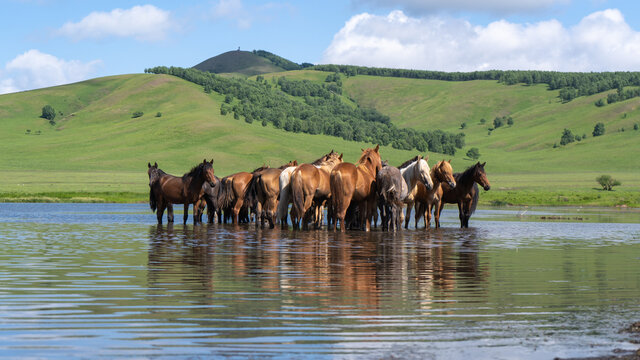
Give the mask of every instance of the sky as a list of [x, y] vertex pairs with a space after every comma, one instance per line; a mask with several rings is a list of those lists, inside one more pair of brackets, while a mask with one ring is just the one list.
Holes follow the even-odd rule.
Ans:
[[0, 94], [65, 84], [103, 76], [145, 72], [144, 69], [160, 65], [190, 67], [213, 56], [232, 50], [266, 50], [298, 63], [337, 64], [444, 71], [508, 70], [597, 71], [640, 71], [640, 2], [635, 0], [345, 0], [304, 1], [300, 0], [123, 1], [49, 0], [0, 0]]

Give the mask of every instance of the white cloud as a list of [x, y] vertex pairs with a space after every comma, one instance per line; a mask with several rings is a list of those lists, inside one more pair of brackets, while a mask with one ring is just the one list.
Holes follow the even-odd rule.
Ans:
[[75, 40], [87, 39], [88, 38], [100, 39], [110, 37], [131, 37], [141, 41], [156, 41], [164, 39], [169, 31], [174, 27], [169, 12], [158, 8], [152, 5], [144, 5], [142, 6], [135, 6], [129, 9], [115, 9], [110, 12], [92, 12], [80, 21], [75, 23], [69, 22], [63, 25], [58, 31], [59, 35], [67, 36]]
[[288, 3], [270, 2], [258, 5], [254, 4], [245, 5], [241, 0], [220, 0], [215, 3], [211, 12], [212, 17], [217, 20], [227, 20], [235, 23], [239, 29], [249, 29], [256, 22], [271, 22], [289, 13], [290, 14], [295, 12], [295, 7]]
[[466, 11], [496, 13], [504, 14], [507, 13], [528, 13], [532, 11], [541, 11], [553, 7], [554, 5], [567, 4], [570, 0], [485, 0], [481, 1], [477, 0], [449, 0], [445, 1], [439, 0], [351, 0], [355, 5], [368, 5], [381, 8], [405, 9], [408, 13], [420, 15], [441, 11]]
[[555, 19], [531, 24], [521, 24], [500, 20], [484, 26], [475, 26], [464, 20], [441, 17], [416, 18], [407, 16], [401, 11], [393, 11], [386, 16], [366, 14], [354, 15], [336, 35], [324, 54], [323, 63], [362, 65], [366, 66], [453, 71], [469, 71], [495, 69], [547, 70], [562, 71], [591, 71], [640, 70], [640, 33], [630, 28], [619, 10], [611, 9], [591, 14], [569, 29]]
[[67, 61], [45, 53], [32, 49], [16, 57], [7, 63], [4, 69], [0, 74], [0, 94], [58, 85], [84, 80], [90, 77], [102, 61], [96, 60], [86, 63], [75, 60]]
[[214, 6], [213, 13], [214, 18], [223, 18], [230, 19], [236, 22], [238, 27], [242, 29], [246, 29], [250, 28], [253, 19], [248, 10], [246, 9], [241, 0], [221, 0]]

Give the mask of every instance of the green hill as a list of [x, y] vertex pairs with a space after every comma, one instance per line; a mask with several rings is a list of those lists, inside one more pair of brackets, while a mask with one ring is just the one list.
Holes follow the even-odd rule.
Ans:
[[[223, 176], [238, 171], [247, 171], [264, 164], [275, 166], [290, 160], [311, 161], [332, 149], [343, 152], [347, 161], [355, 161], [363, 148], [371, 144], [346, 141], [336, 137], [287, 132], [255, 122], [251, 124], [219, 112], [225, 96], [214, 92], [207, 95], [200, 86], [169, 75], [136, 74], [95, 79], [73, 84], [0, 96], [0, 198], [41, 200], [46, 196], [84, 201], [98, 200], [144, 201], [147, 188], [146, 163], [156, 161], [167, 172], [180, 175], [204, 158], [214, 158], [216, 174]], [[558, 91], [550, 91], [543, 85], [505, 85], [488, 79], [460, 82], [395, 78], [357, 75], [343, 78], [344, 100], [355, 106], [372, 107], [390, 117], [394, 124], [419, 130], [439, 129], [466, 133], [466, 145], [455, 157], [430, 152], [431, 164], [443, 158], [453, 158], [454, 169], [462, 170], [474, 162], [464, 155], [469, 148], [478, 147], [493, 187], [481, 196], [484, 203], [496, 202], [563, 204], [640, 205], [640, 131], [633, 130], [633, 125], [640, 122], [639, 97], [596, 108], [593, 103], [607, 94], [577, 98], [565, 104], [558, 100]], [[264, 75], [268, 79], [281, 77], [323, 83], [329, 72], [300, 70]], [[383, 157], [396, 165], [414, 155], [416, 151], [401, 151], [388, 146], [381, 149]], [[623, 183], [612, 192], [598, 191], [595, 176], [610, 174]], [[565, 127], [587, 138], [555, 149]], [[51, 104], [58, 113], [54, 125], [40, 117], [42, 106]], [[511, 116], [514, 123], [489, 131], [496, 116]], [[603, 136], [591, 137], [596, 122], [604, 122], [606, 131]], [[144, 113], [141, 117], [131, 117], [136, 110]]]
[[241, 74], [247, 76], [285, 71], [285, 69], [275, 64], [270, 60], [253, 52], [237, 50], [227, 52], [208, 59], [194, 66], [194, 68], [199, 70], [218, 74], [222, 73]]

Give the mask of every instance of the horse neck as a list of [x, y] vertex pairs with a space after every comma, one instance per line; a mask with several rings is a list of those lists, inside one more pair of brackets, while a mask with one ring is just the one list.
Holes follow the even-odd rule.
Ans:
[[473, 173], [471, 172], [463, 172], [456, 180], [456, 189], [463, 189], [469, 191], [475, 182], [474, 180]]
[[375, 179], [376, 175], [375, 169], [375, 165], [371, 162], [367, 162], [366, 159], [364, 162], [360, 162], [357, 166], [361, 171], [364, 171], [368, 173]]
[[418, 168], [417, 163], [418, 165], [418, 161], [416, 161], [401, 170], [400, 170], [403, 177], [409, 188], [409, 190], [412, 190], [416, 185], [418, 181], [418, 175], [419, 175], [417, 170]]
[[443, 181], [444, 176], [437, 163], [430, 171], [430, 175], [434, 184], [434, 187], [438, 184], [442, 183], [444, 180]]

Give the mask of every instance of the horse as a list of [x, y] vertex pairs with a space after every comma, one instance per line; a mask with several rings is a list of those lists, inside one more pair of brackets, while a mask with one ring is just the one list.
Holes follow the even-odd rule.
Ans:
[[230, 216], [233, 224], [237, 224], [241, 221], [240, 212], [246, 210], [250, 210], [250, 204], [245, 204], [245, 197], [250, 183], [253, 177], [253, 173], [260, 171], [266, 168], [266, 165], [251, 172], [239, 172], [225, 177], [221, 180], [223, 184], [220, 195], [221, 205], [225, 210], [224, 221]]
[[[438, 209], [442, 198], [443, 191], [442, 184], [447, 184], [450, 189], [456, 188], [456, 182], [454, 177], [452, 168], [449, 161], [442, 160], [434, 165], [431, 171], [431, 176], [434, 182], [434, 187], [430, 190], [418, 183], [417, 191], [415, 198], [416, 209], [415, 218], [415, 224], [417, 229], [419, 219], [424, 216], [425, 218], [425, 228], [430, 227], [432, 209]], [[435, 228], [440, 228], [440, 215], [437, 211], [433, 211], [434, 215]]]
[[258, 209], [257, 213], [260, 219], [260, 226], [264, 229], [265, 219], [269, 224], [270, 229], [275, 227], [278, 198], [280, 190], [279, 185], [279, 181], [280, 175], [284, 169], [297, 166], [299, 163], [295, 160], [276, 168], [266, 168], [254, 173], [254, 174], [248, 189], [250, 193], [247, 197], [255, 200]]
[[[338, 164], [342, 162], [343, 155], [337, 153], [332, 151], [312, 164], [301, 164], [291, 175], [290, 189], [293, 202], [292, 211], [291, 210], [293, 227], [297, 229], [302, 221], [302, 228], [307, 229], [311, 217], [314, 216], [315, 229], [320, 228], [322, 221], [322, 207], [325, 202], [331, 196], [330, 181], [331, 170]], [[312, 209], [317, 211], [312, 214]]]
[[393, 166], [383, 166], [377, 174], [376, 179], [376, 189], [379, 205], [381, 212], [382, 230], [396, 230], [401, 227], [401, 214], [404, 201], [408, 194], [408, 186], [399, 169]]
[[462, 228], [469, 228], [469, 218], [475, 211], [479, 195], [478, 184], [480, 184], [486, 191], [490, 190], [490, 184], [484, 169], [486, 162], [481, 164], [479, 162], [463, 172], [454, 174], [456, 184], [455, 188], [450, 188], [446, 183], [442, 184], [443, 190], [442, 200], [437, 210], [438, 212], [437, 216], [439, 217], [445, 203], [457, 203], [459, 211], [459, 217]]
[[199, 209], [196, 205], [202, 195], [202, 189], [203, 183], [208, 182], [211, 186], [215, 186], [217, 181], [214, 174], [214, 170], [212, 166], [213, 160], [209, 162], [206, 159], [181, 177], [174, 176], [166, 173], [158, 168], [157, 162], [153, 166], [148, 162], [148, 173], [150, 180], [150, 206], [152, 210], [156, 210], [158, 224], [162, 224], [162, 218], [165, 208], [169, 209], [167, 219], [169, 223], [173, 223], [173, 211], [172, 204], [184, 204], [184, 212], [183, 219], [185, 225], [188, 217], [188, 209], [190, 204], [194, 204], [194, 224], [197, 224], [199, 220]]
[[331, 172], [330, 177], [331, 203], [331, 221], [330, 228], [337, 227], [337, 221], [340, 220], [340, 228], [341, 232], [346, 231], [345, 216], [350, 204], [353, 203], [358, 205], [359, 209], [360, 224], [364, 224], [364, 231], [370, 231], [370, 220], [374, 211], [376, 211], [376, 201], [375, 182], [376, 176], [381, 167], [381, 160], [379, 152], [379, 145], [374, 149], [363, 149], [361, 157], [356, 164], [343, 162], [335, 166]]
[[290, 187], [290, 180], [292, 173], [296, 170], [297, 166], [292, 166], [284, 169], [281, 173], [279, 177], [279, 193], [277, 210], [276, 217], [280, 220], [281, 226], [283, 229], [287, 228], [288, 207], [291, 202]]
[[409, 191], [407, 196], [404, 200], [404, 202], [407, 206], [405, 221], [405, 228], [408, 228], [411, 211], [414, 205], [414, 199], [418, 183], [422, 183], [427, 189], [431, 190], [433, 187], [433, 181], [430, 174], [430, 168], [428, 164], [428, 157], [424, 158], [420, 155], [406, 161], [398, 167], [408, 187]]
[[216, 185], [212, 187], [209, 183], [205, 182], [203, 185], [203, 195], [199, 204], [200, 213], [201, 217], [204, 209], [205, 204], [206, 204], [208, 219], [208, 223], [212, 225], [215, 216], [217, 215], [217, 219], [218, 223], [222, 223], [222, 210], [219, 203], [219, 195], [221, 187], [221, 183], [219, 178], [215, 177], [217, 181], [216, 180]]

